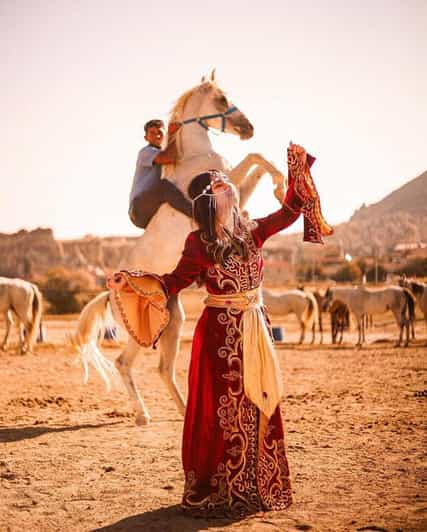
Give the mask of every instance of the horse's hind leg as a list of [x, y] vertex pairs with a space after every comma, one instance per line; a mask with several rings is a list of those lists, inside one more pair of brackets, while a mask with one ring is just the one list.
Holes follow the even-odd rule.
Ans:
[[[407, 321], [405, 317], [405, 306], [400, 312], [398, 311], [392, 310], [394, 316], [396, 321], [397, 326], [399, 330], [399, 338], [396, 344], [396, 347], [398, 347], [402, 344], [403, 336], [403, 331]], [[405, 345], [407, 346], [409, 342], [409, 340], [408, 336], [407, 338], [408, 343]], [[409, 328], [408, 331], [409, 333]]]
[[137, 355], [140, 350], [140, 346], [130, 337], [128, 343], [125, 349], [115, 361], [115, 365], [119, 372], [125, 385], [131, 400], [136, 416], [135, 421], [137, 425], [147, 425], [151, 419], [146, 408], [143, 400], [135, 384], [135, 383], [132, 371], [132, 365]]
[[306, 328], [305, 324], [301, 319], [300, 323], [301, 331], [299, 341], [298, 343], [301, 344], [304, 342], [305, 334], [305, 328]]
[[12, 316], [10, 311], [5, 311], [4, 316], [6, 324], [6, 329], [4, 338], [0, 347], [2, 349], [1, 350], [5, 351], [7, 346], [7, 343], [11, 327], [13, 323], [13, 321]]
[[159, 344], [161, 351], [159, 367], [159, 372], [168, 390], [175, 402], [179, 412], [184, 416], [185, 408], [185, 403], [182, 395], [176, 383], [175, 366], [176, 358], [179, 352], [179, 340], [185, 317], [183, 309], [178, 296], [172, 296], [168, 302], [168, 308], [170, 312], [170, 322], [160, 338]]

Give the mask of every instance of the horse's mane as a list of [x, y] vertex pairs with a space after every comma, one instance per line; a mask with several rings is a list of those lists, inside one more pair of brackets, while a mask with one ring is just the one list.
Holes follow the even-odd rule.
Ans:
[[181, 95], [177, 100], [172, 108], [170, 112], [170, 121], [176, 121], [181, 119], [185, 106], [192, 95], [202, 87], [210, 88], [213, 87], [218, 88], [216, 84], [210, 81], [204, 81], [204, 82], [188, 90]]
[[[183, 115], [184, 109], [188, 101], [196, 92], [201, 90], [202, 88], [206, 90], [214, 88], [222, 93], [222, 90], [217, 86], [215, 82], [207, 80], [183, 93], [177, 100], [172, 108], [170, 112], [170, 116], [169, 120], [172, 122], [177, 121], [181, 121]], [[181, 130], [178, 130], [176, 137], [176, 142], [177, 146], [178, 156], [181, 156], [182, 152]], [[172, 170], [175, 165], [166, 165], [168, 166], [164, 169], [165, 175], [168, 175], [170, 166]], [[167, 139], [167, 144], [169, 144], [170, 138]]]

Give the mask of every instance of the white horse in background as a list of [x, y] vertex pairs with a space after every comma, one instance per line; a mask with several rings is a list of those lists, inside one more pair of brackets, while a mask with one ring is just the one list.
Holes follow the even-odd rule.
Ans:
[[[209, 128], [236, 135], [243, 140], [253, 136], [253, 127], [247, 118], [228, 98], [216, 83], [212, 74], [211, 78], [183, 94], [178, 100], [171, 113], [171, 120], [183, 123], [176, 136], [178, 160], [175, 166], [166, 167], [165, 175], [187, 195], [188, 186], [196, 175], [210, 169], [218, 169], [226, 172], [240, 192], [240, 207], [243, 207], [262, 175], [268, 172], [274, 180], [276, 197], [282, 201], [284, 192], [284, 175], [259, 154], [250, 154], [233, 169], [223, 157], [214, 151], [208, 135]], [[165, 203], [151, 220], [143, 235], [138, 240], [135, 247], [121, 266], [125, 268], [136, 268], [159, 274], [167, 273], [175, 267], [180, 257], [188, 233], [196, 228], [191, 220]], [[107, 382], [112, 371], [112, 364], [97, 350], [96, 341], [99, 329], [105, 317], [110, 297], [109, 292], [103, 292], [85, 306], [79, 318], [76, 332], [71, 338], [71, 342], [83, 358], [87, 377], [87, 363], [91, 361]], [[179, 340], [185, 317], [179, 297], [173, 296], [169, 299], [170, 322], [158, 342], [160, 354], [159, 372], [180, 412], [184, 414], [185, 402], [175, 380], [175, 362], [179, 349]], [[135, 359], [142, 349], [130, 336], [127, 345], [115, 363], [131, 398], [136, 415], [136, 424], [149, 424], [150, 417], [134, 382], [131, 369]], [[120, 324], [120, 316], [114, 315], [115, 320]]]
[[42, 311], [42, 296], [37, 286], [31, 283], [21, 279], [15, 279], [0, 277], [0, 313], [4, 316], [6, 323], [6, 329], [5, 336], [0, 347], [2, 350], [6, 350], [11, 327], [16, 318], [18, 327], [20, 350], [22, 354], [32, 350], [38, 334]]
[[314, 295], [310, 292], [296, 289], [283, 292], [279, 294], [275, 294], [266, 289], [262, 289], [263, 301], [268, 311], [269, 315], [276, 316], [285, 316], [293, 313], [296, 316], [301, 328], [299, 343], [303, 343], [305, 336], [306, 330], [312, 330], [312, 337], [311, 342], [313, 345], [315, 338], [315, 329], [318, 318], [319, 311], [317, 301]]
[[406, 329], [406, 338], [405, 347], [409, 345], [409, 327], [410, 321], [414, 319], [414, 308], [415, 302], [414, 298], [409, 290], [405, 288], [397, 286], [391, 286], [379, 289], [369, 289], [365, 287], [358, 287], [350, 288], [340, 287], [328, 288], [325, 294], [325, 301], [326, 307], [330, 306], [334, 301], [339, 301], [346, 304], [356, 319], [358, 330], [358, 340], [356, 345], [361, 347], [365, 340], [365, 315], [369, 314], [380, 314], [390, 311], [393, 313], [399, 330], [399, 338], [397, 346], [401, 345], [403, 337], [403, 330]]

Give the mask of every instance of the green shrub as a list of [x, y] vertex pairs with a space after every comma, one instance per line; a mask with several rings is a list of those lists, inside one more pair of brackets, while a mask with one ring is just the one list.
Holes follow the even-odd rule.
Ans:
[[332, 279], [338, 282], [357, 282], [361, 281], [362, 276], [362, 272], [360, 268], [357, 264], [353, 262], [349, 262], [339, 269], [335, 274], [331, 275]]
[[41, 287], [44, 295], [49, 304], [49, 312], [55, 314], [61, 314], [78, 313], [92, 296], [95, 288], [93, 279], [91, 275], [84, 271], [70, 271], [64, 268], [56, 268], [47, 272], [44, 282]]

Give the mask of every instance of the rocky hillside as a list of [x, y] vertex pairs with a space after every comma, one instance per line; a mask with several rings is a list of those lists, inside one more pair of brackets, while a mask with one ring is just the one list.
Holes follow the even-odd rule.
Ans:
[[117, 268], [121, 259], [135, 243], [135, 237], [114, 237], [102, 238], [90, 236], [75, 240], [55, 240], [52, 229], [44, 229], [40, 228], [32, 231], [22, 230], [14, 234], [0, 234], [0, 275], [4, 276], [29, 277], [39, 274], [45, 274], [47, 270], [57, 267], [64, 267], [71, 270], [81, 268], [92, 271], [103, 270], [111, 270]]

